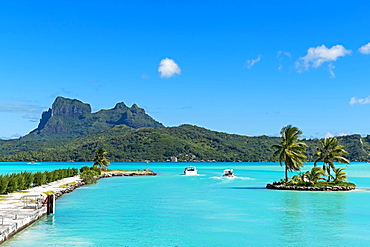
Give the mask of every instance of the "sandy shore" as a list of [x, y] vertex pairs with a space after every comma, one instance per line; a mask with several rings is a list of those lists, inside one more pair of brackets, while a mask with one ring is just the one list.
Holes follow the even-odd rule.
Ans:
[[66, 178], [44, 185], [35, 187], [25, 190], [0, 196], [0, 244], [12, 236], [36, 221], [46, 215], [46, 208], [45, 206], [38, 208], [35, 203], [30, 199], [26, 204], [22, 198], [22, 197], [27, 196], [32, 199], [38, 196], [43, 202], [48, 193], [54, 194], [66, 190], [71, 184], [75, 184], [81, 181], [79, 175]]

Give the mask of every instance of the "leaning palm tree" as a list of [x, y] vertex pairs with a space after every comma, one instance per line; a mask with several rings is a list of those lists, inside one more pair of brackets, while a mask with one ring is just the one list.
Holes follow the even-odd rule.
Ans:
[[306, 150], [307, 145], [303, 142], [299, 142], [299, 138], [302, 136], [302, 132], [296, 127], [290, 126], [292, 125], [287, 125], [281, 129], [280, 133], [282, 138], [280, 145], [273, 145], [271, 148], [275, 150], [273, 155], [273, 159], [278, 160], [282, 167], [284, 162], [285, 166], [285, 181], [288, 181], [288, 171], [300, 171], [300, 168], [306, 160], [306, 156], [303, 154]]
[[318, 150], [315, 155], [317, 158], [314, 163], [314, 166], [316, 166], [318, 161], [319, 162], [323, 162], [323, 170], [328, 174], [328, 178], [327, 180], [329, 183], [331, 176], [330, 171], [335, 169], [335, 165], [334, 162], [343, 163], [347, 163], [347, 164], [351, 163], [345, 158], [341, 155], [348, 153], [343, 147], [342, 145], [339, 145], [339, 142], [337, 138], [333, 137], [331, 138], [326, 138], [322, 140], [318, 140], [319, 144]]
[[347, 181], [347, 176], [345, 172], [342, 170], [345, 170], [345, 168], [338, 168], [334, 169], [334, 175], [336, 176], [332, 176], [332, 177], [334, 181], [334, 183], [338, 183], [343, 181]]
[[93, 160], [94, 164], [93, 166], [99, 166], [102, 170], [106, 170], [110, 163], [109, 159], [106, 156], [108, 153], [105, 149], [101, 148], [96, 152], [95, 156]]

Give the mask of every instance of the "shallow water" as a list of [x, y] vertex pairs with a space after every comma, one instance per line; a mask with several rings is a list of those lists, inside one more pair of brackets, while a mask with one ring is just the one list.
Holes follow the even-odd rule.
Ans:
[[[82, 187], [69, 194], [64, 195], [56, 202], [56, 214], [44, 218], [6, 243], [4, 246], [366, 246], [370, 240], [370, 210], [369, 187], [370, 179], [370, 165], [363, 163], [352, 163], [347, 170], [350, 182], [354, 182], [362, 189], [351, 192], [315, 192], [281, 191], [268, 190], [264, 188], [267, 183], [278, 180], [284, 176], [284, 169], [275, 163], [196, 163], [200, 176], [180, 176], [187, 163], [113, 163], [110, 169], [144, 169], [148, 166], [159, 175], [154, 177], [118, 177], [102, 179], [96, 184]], [[27, 163], [0, 163], [2, 173], [21, 171], [26, 167], [33, 171], [72, 167], [80, 167], [90, 163], [42, 163], [38, 165], [24, 165]], [[237, 179], [219, 178], [225, 168], [234, 168]]]

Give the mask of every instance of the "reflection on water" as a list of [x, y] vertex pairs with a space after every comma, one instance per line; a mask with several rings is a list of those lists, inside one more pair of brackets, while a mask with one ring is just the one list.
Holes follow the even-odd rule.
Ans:
[[53, 215], [49, 215], [47, 216], [46, 216], [44, 220], [45, 224], [50, 226], [54, 226], [55, 222], [55, 216]]
[[[317, 245], [326, 245], [327, 239], [335, 239], [336, 243], [342, 243], [343, 239], [341, 234], [345, 231], [348, 223], [346, 218], [348, 198], [349, 193], [345, 192], [321, 192], [299, 191], [281, 191], [281, 202], [282, 207], [280, 211], [281, 216], [279, 217], [281, 228], [281, 241], [294, 245], [297, 244], [297, 240], [299, 239], [301, 244], [310, 242], [314, 238]], [[312, 232], [317, 232], [320, 236], [319, 238], [312, 236]]]
[[290, 244], [294, 244], [297, 239], [304, 239], [304, 235], [305, 217], [302, 210], [304, 210], [304, 202], [302, 205], [302, 193], [297, 193], [289, 191], [281, 191], [284, 193], [281, 193], [282, 199], [281, 216], [278, 218], [280, 219], [281, 233], [280, 234], [283, 242], [286, 242]]

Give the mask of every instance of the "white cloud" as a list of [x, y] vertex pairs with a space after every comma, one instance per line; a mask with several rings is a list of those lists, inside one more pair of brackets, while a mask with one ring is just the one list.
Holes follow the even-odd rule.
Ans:
[[324, 138], [330, 138], [336, 136], [330, 132], [327, 132], [324, 134]]
[[172, 59], [167, 58], [160, 60], [160, 65], [157, 71], [161, 73], [161, 78], [168, 78], [172, 77], [176, 74], [181, 74], [181, 70], [177, 63]]
[[250, 68], [255, 65], [255, 63], [259, 62], [260, 61], [262, 56], [260, 55], [259, 54], [257, 58], [253, 60], [254, 59], [250, 60], [247, 60], [246, 62], [246, 66], [248, 69], [252, 69]]
[[370, 42], [365, 45], [363, 45], [363, 46], [359, 48], [359, 52], [363, 54], [370, 54]]
[[330, 75], [331, 78], [335, 78], [335, 72], [334, 74], [333, 69], [336, 67], [331, 63], [329, 63], [328, 66], [328, 68]]
[[277, 57], [280, 61], [280, 66], [279, 64], [278, 70], [282, 70], [283, 66], [281, 63], [282, 63], [282, 61], [285, 57], [289, 57], [290, 60], [291, 58], [291, 54], [289, 52], [279, 51], [277, 53]]
[[324, 45], [320, 45], [322, 46], [312, 47], [307, 50], [307, 55], [303, 57], [300, 57], [299, 61], [296, 62], [296, 67], [300, 73], [307, 70], [311, 67], [317, 68], [327, 62], [329, 63], [328, 68], [331, 75], [331, 76], [335, 76], [332, 70], [333, 68], [332, 62], [336, 61], [339, 57], [343, 57], [347, 55], [351, 54], [351, 50], [349, 50], [345, 49], [342, 45], [337, 45], [330, 48], [328, 48]]
[[0, 139], [6, 140], [13, 139], [17, 139], [22, 136], [18, 133], [16, 133], [14, 134], [9, 137], [1, 137]]
[[277, 56], [279, 58], [283, 56], [286, 56], [290, 58], [291, 56], [292, 55], [288, 52], [280, 51], [278, 51]]
[[31, 122], [38, 122], [40, 120], [40, 116], [35, 115], [31, 114], [27, 114], [27, 115], [22, 116], [22, 118], [27, 119]]
[[347, 136], [352, 134], [352, 133], [348, 131], [346, 132], [341, 132], [336, 135], [338, 136]]
[[33, 105], [22, 102], [18, 102], [14, 103], [0, 103], [0, 112], [9, 112], [26, 113], [30, 113], [30, 112], [34, 113], [38, 113], [42, 112], [45, 108], [37, 105]]
[[363, 99], [359, 99], [355, 97], [352, 97], [349, 103], [350, 105], [359, 104], [370, 104], [370, 96], [367, 97]]
[[326, 132], [324, 135], [324, 138], [329, 138], [337, 136], [344, 136], [351, 135], [351, 132], [340, 132], [336, 134], [336, 135], [332, 133], [329, 131], [330, 132]]

